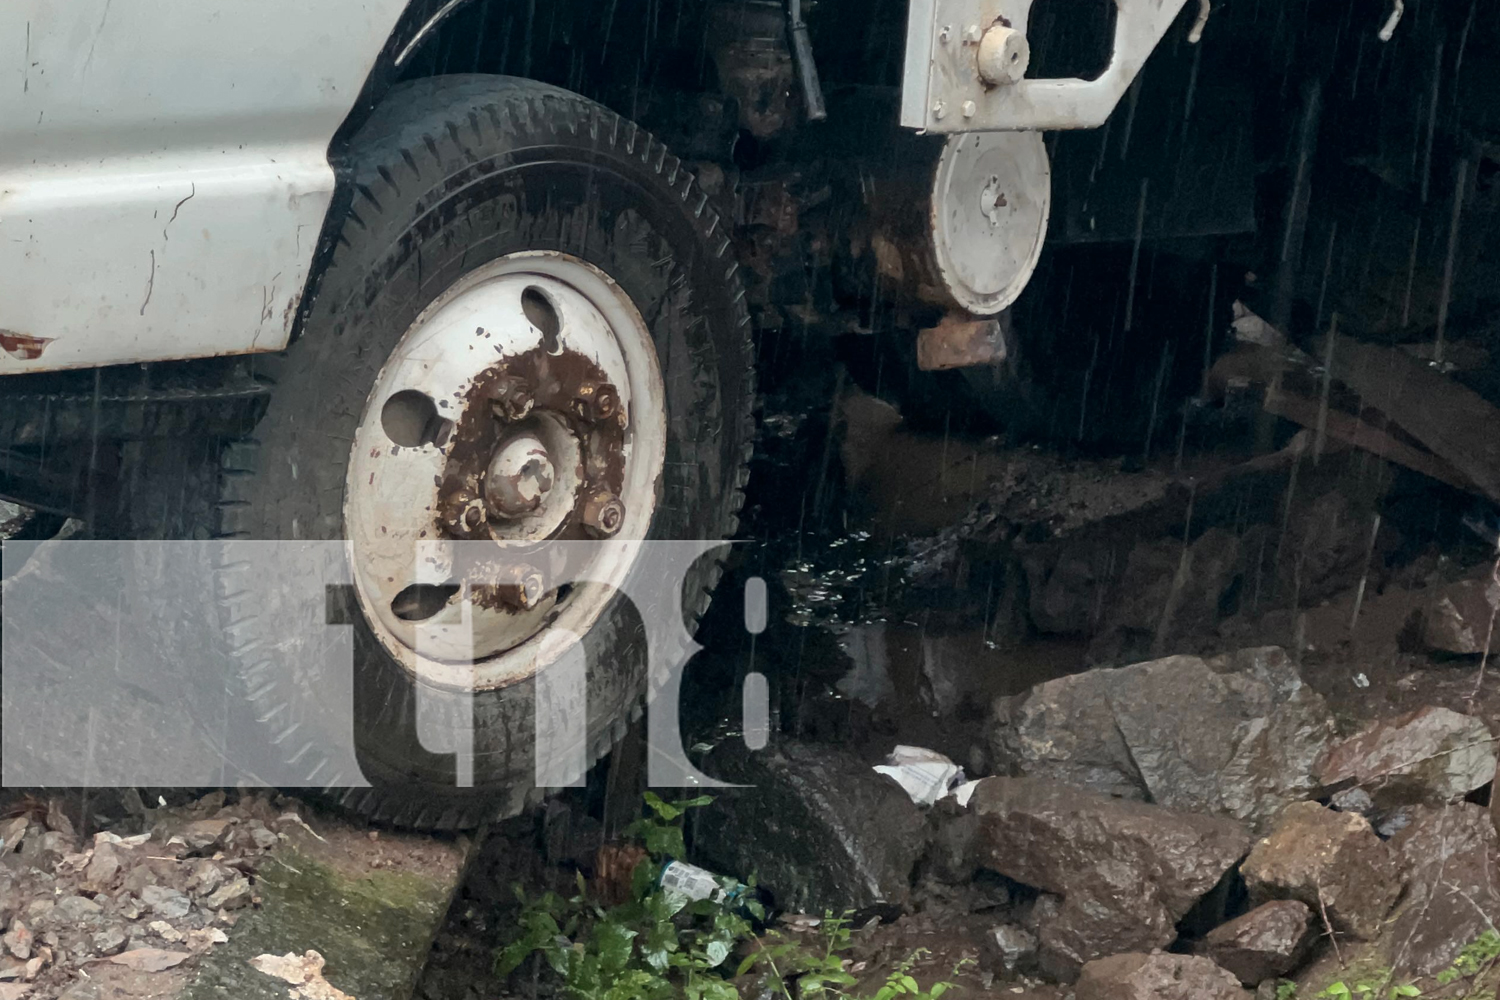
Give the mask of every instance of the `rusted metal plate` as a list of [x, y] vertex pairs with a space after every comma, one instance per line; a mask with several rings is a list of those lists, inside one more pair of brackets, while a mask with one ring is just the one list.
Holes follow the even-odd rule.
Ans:
[[918, 367], [925, 371], [937, 371], [997, 363], [1006, 359], [1008, 354], [1001, 325], [997, 318], [975, 319], [957, 314], [948, 314], [936, 326], [922, 330], [919, 335], [917, 345]]

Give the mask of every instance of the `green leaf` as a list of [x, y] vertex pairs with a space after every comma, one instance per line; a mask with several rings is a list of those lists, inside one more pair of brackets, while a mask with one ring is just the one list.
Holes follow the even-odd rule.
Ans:
[[613, 922], [605, 921], [596, 926], [589, 945], [598, 953], [602, 974], [618, 973], [628, 965], [633, 951], [633, 942], [637, 935], [636, 931]]
[[740, 1000], [740, 995], [737, 988], [727, 981], [709, 978], [705, 980], [702, 986], [702, 1000]]
[[716, 938], [708, 943], [705, 952], [707, 962], [710, 967], [717, 967], [727, 959], [732, 947], [730, 940]]
[[678, 819], [682, 814], [682, 810], [675, 806], [664, 801], [655, 793], [648, 790], [644, 794], [644, 799], [646, 803], [659, 818], [668, 822]]
[[643, 832], [644, 843], [647, 851], [656, 856], [680, 859], [686, 852], [681, 828], [676, 826], [666, 826], [654, 825], [646, 828]]
[[1419, 997], [1423, 994], [1417, 987], [1411, 984], [1396, 985], [1392, 990], [1393, 997]]

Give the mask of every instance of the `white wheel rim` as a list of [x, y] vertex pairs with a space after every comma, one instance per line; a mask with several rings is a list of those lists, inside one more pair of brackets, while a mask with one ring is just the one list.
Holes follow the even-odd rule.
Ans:
[[[596, 623], [634, 562], [639, 544], [597, 545], [582, 577], [592, 580], [529, 601], [515, 596], [527, 588], [506, 586], [507, 607], [479, 601], [476, 594], [425, 589], [455, 574], [452, 539], [467, 538], [466, 555], [492, 539], [506, 543], [504, 558], [515, 561], [516, 543], [603, 536], [602, 519], [616, 540], [639, 543], [649, 531], [665, 458], [666, 415], [660, 366], [646, 324], [626, 293], [601, 270], [566, 254], [539, 250], [503, 257], [464, 276], [420, 314], [397, 344], [376, 379], [354, 438], [345, 490], [344, 517], [355, 590], [367, 621], [384, 648], [419, 681], [460, 691], [494, 689], [524, 679], [563, 653], [559, 632], [581, 637]], [[617, 499], [624, 509], [607, 505], [601, 519], [599, 500]], [[491, 469], [517, 475], [493, 482]], [[586, 507], [596, 528], [589, 532], [583, 520]]]
[[1042, 253], [1050, 212], [1050, 165], [1041, 135], [1030, 131], [956, 134], [945, 142], [934, 177], [931, 208], [935, 257], [946, 289], [958, 305], [977, 316], [996, 315], [1015, 301], [1027, 285]]

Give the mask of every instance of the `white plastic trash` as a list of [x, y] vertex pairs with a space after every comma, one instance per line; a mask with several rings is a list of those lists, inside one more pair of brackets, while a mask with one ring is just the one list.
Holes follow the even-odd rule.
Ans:
[[889, 776], [898, 782], [916, 804], [929, 807], [947, 793], [954, 783], [962, 780], [962, 769], [946, 756], [926, 748], [897, 745], [884, 764], [875, 766], [873, 770]]

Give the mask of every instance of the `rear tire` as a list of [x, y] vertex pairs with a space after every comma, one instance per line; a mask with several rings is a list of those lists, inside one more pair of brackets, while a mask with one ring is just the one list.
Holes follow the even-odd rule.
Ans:
[[[218, 532], [228, 539], [343, 539], [350, 448], [386, 362], [422, 312], [467, 274], [517, 253], [547, 250], [598, 268], [626, 294], [644, 320], [665, 386], [666, 450], [647, 538], [723, 538], [735, 532], [751, 447], [753, 394], [749, 322], [725, 226], [689, 171], [646, 131], [581, 97], [546, 85], [505, 77], [448, 77], [417, 82], [392, 95], [352, 143], [354, 199], [300, 338], [261, 367], [276, 389], [254, 436], [224, 450]], [[414, 723], [416, 679], [383, 646], [351, 592], [343, 609], [354, 630], [356, 748], [369, 789], [331, 790], [347, 805], [383, 822], [421, 828], [462, 828], [515, 812], [539, 793], [533, 791], [533, 684], [530, 678], [473, 694], [474, 788], [456, 788], [454, 758], [424, 750]], [[217, 569], [221, 622], [238, 650], [237, 667], [259, 715], [282, 727], [300, 727], [286, 752], [316, 775], [328, 740], [298, 707], [316, 699], [317, 691], [261, 671], [256, 657], [277, 642], [280, 621], [257, 605], [249, 569], [229, 556]], [[615, 599], [583, 640], [588, 657], [588, 760], [603, 754], [640, 709], [646, 690], [643, 630], [628, 603]], [[691, 572], [683, 602], [696, 623], [720, 574], [718, 562], [704, 559]]]

